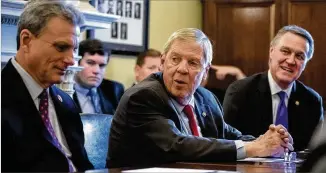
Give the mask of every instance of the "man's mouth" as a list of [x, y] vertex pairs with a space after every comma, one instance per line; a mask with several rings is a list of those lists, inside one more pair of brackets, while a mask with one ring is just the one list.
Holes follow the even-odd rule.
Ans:
[[97, 80], [95, 81], [100, 80], [98, 77], [89, 77], [89, 79], [93, 80]]
[[178, 84], [185, 84], [187, 83], [181, 80], [175, 79], [174, 81]]
[[60, 74], [63, 75], [65, 74], [66, 70], [67, 69], [63, 68], [56, 67], [56, 69], [58, 69]]
[[295, 72], [291, 69], [287, 67], [281, 66], [280, 67], [281, 69], [290, 73], [291, 73]]

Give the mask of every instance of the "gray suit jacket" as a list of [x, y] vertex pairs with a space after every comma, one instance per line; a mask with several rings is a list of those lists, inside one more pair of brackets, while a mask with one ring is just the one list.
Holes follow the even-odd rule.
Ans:
[[143, 81], [127, 90], [123, 96], [118, 107], [112, 122], [109, 143], [109, 148], [107, 162], [107, 167], [138, 166], [152, 166], [155, 164], [182, 161], [210, 162], [223, 161], [236, 161], [236, 147], [234, 142], [229, 140], [253, 140], [253, 136], [243, 136], [239, 131], [225, 123], [222, 114], [221, 105], [211, 92], [201, 87], [197, 89], [194, 95], [195, 99], [195, 110], [200, 128], [204, 137], [197, 137], [189, 136], [182, 132], [183, 130], [180, 124], [178, 113], [171, 104], [171, 97], [166, 89], [162, 79], [162, 73], [155, 73]]

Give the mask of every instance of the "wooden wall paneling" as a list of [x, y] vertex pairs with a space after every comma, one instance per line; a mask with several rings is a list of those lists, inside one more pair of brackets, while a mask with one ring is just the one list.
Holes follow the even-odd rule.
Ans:
[[[216, 37], [216, 25], [217, 27], [216, 18], [216, 6], [214, 1], [210, 0], [206, 0], [202, 3], [203, 5], [203, 29], [204, 33], [208, 36], [211, 41], [213, 46], [213, 50], [217, 49], [216, 48], [215, 46], [216, 46], [214, 38]], [[215, 52], [216, 51], [213, 51], [213, 55]]]
[[325, 35], [326, 27], [326, 0], [297, 0], [293, 1], [287, 1], [288, 8], [287, 21], [288, 24], [294, 24], [302, 27], [308, 30], [312, 35], [314, 39], [315, 43], [315, 50], [314, 55], [311, 61], [307, 65], [305, 70], [302, 75], [300, 79], [307, 85], [311, 87], [324, 97], [325, 100], [326, 96], [326, 62], [326, 33]]
[[234, 65], [242, 69], [246, 75], [250, 75], [259, 72], [268, 70], [268, 55], [270, 40], [274, 36], [276, 31], [281, 27], [281, 0], [271, 1], [273, 0], [261, 0], [243, 1], [239, 0], [223, 1], [219, 0], [211, 1], [207, 0], [203, 2], [204, 18], [208, 15], [215, 15], [215, 17], [209, 16], [208, 19], [204, 19], [204, 32], [210, 36], [214, 45], [214, 51], [213, 64], [222, 65]]

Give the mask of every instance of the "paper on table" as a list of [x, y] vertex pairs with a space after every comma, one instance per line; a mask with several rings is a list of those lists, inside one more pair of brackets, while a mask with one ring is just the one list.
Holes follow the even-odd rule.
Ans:
[[216, 173], [230, 172], [228, 171], [217, 171], [211, 170], [193, 169], [188, 169], [170, 168], [163, 168], [153, 167], [155, 168], [151, 168], [139, 169], [133, 170], [121, 171], [124, 173], [144, 173], [148, 172], [155, 173], [159, 172], [170, 173], [178, 173], [182, 172], [187, 173]]
[[[282, 158], [248, 158], [240, 160], [237, 161], [244, 162], [257, 162], [268, 163], [283, 162], [284, 162], [284, 159]], [[304, 161], [300, 159], [298, 159], [294, 161], [290, 161], [294, 163], [300, 163]]]

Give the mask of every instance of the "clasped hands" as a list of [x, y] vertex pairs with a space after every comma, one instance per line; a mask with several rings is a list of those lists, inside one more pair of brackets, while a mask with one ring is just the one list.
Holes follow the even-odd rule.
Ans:
[[249, 142], [245, 142], [244, 146], [245, 148], [247, 157], [265, 157], [269, 156], [278, 157], [283, 157], [285, 151], [293, 151], [293, 139], [291, 135], [290, 135], [285, 127], [281, 125], [274, 126], [272, 123], [266, 133], [260, 136], [256, 140]]

